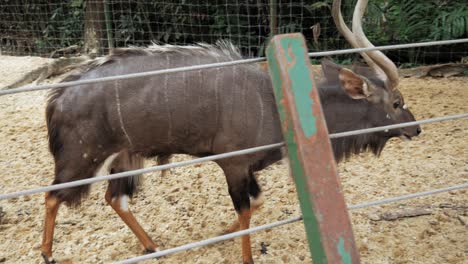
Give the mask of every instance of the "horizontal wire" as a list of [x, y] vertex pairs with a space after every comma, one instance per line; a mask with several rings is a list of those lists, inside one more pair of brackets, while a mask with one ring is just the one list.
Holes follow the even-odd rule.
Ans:
[[169, 249], [160, 251], [153, 253], [136, 257], [121, 261], [115, 263], [117, 264], [122, 264], [135, 263], [139, 261], [160, 257], [178, 252], [183, 251], [194, 248], [208, 245], [231, 239], [241, 236], [268, 229], [295, 222], [302, 220], [302, 216], [289, 219], [280, 221], [273, 223], [235, 232], [228, 234], [215, 237], [200, 241]]
[[446, 121], [450, 120], [466, 118], [468, 117], [468, 113], [464, 113], [462, 114], [452, 115], [421, 120], [391, 125], [377, 127], [371, 128], [362, 129], [351, 131], [335, 133], [329, 135], [330, 140], [331, 139], [344, 137], [362, 134], [383, 131], [392, 129], [401, 128], [423, 124]]
[[[256, 147], [209, 156], [186, 161], [178, 162], [146, 168], [128, 171], [104, 176], [99, 176], [91, 178], [64, 183], [52, 185], [26, 190], [4, 194], [0, 194], [0, 200], [13, 198], [21, 196], [73, 187], [84, 185], [107, 180], [111, 180], [126, 177], [133, 176], [145, 173], [157, 171], [194, 164], [236, 156], [277, 148], [284, 146], [284, 142]], [[384, 131], [390, 129], [406, 127], [415, 125], [464, 118], [468, 118], [468, 113], [455, 115], [440, 117], [411, 122], [404, 123], [393, 125], [371, 128], [338, 133], [329, 134], [329, 138], [339, 138], [353, 135], [369, 133], [380, 131]]]
[[5, 88], [0, 89], [0, 96], [4, 95], [17, 93], [26, 92], [56, 88], [62, 88], [72, 86], [76, 86], [85, 84], [96, 83], [119, 80], [137, 78], [166, 74], [175, 73], [186, 71], [192, 71], [196, 70], [213, 68], [243, 64], [253, 63], [258, 62], [265, 61], [265, 58], [254, 58], [252, 59], [248, 59], [231, 61], [219, 63], [206, 64], [173, 68], [160, 70], [151, 71], [113, 76], [91, 79], [74, 81], [50, 84], [39, 85], [35, 86], [29, 86], [5, 90]]
[[381, 199], [381, 200], [366, 202], [354, 205], [349, 206], [348, 209], [351, 210], [359, 209], [373, 206], [378, 205], [390, 203], [398, 201], [416, 198], [427, 196], [440, 193], [445, 192], [456, 190], [463, 189], [468, 187], [468, 183], [465, 183], [444, 188], [429, 190], [431, 191], [420, 192], [396, 197]]
[[[266, 57], [260, 57], [258, 58], [246, 59], [224, 62], [180, 67], [168, 69], [151, 71], [113, 76], [67, 82], [21, 87], [12, 89], [0, 88], [0, 96], [10, 94], [56, 88], [60, 88], [72, 86], [76, 86], [86, 84], [103, 82], [151, 76], [197, 70], [246, 64], [266, 61]], [[389, 45], [374, 47], [340, 50], [320, 52], [314, 52], [308, 53], [311, 57], [317, 57], [344, 54], [377, 50], [386, 50], [406, 48], [417, 47], [463, 43], [468, 42], [468, 38], [464, 39], [450, 40], [415, 43], [407, 44]]]
[[319, 57], [335, 55], [340, 55], [344, 54], [364, 52], [368, 51], [381, 50], [388, 50], [399, 49], [419, 47], [423, 47], [441, 45], [456, 44], [468, 42], [468, 38], [451, 40], [434, 41], [414, 43], [402, 44], [391, 45], [375, 46], [377, 47], [358, 48], [346, 49], [330, 51], [316, 52], [312, 52], [308, 53], [309, 56], [314, 57]]
[[157, 166], [129, 171], [102, 176], [58, 184], [32, 189], [10, 193], [0, 195], [0, 200], [6, 199], [43, 192], [45, 192], [84, 185], [107, 180], [112, 180], [141, 174], [151, 172], [164, 170], [184, 166], [210, 161], [257, 152], [283, 147], [284, 143], [276, 143], [268, 145], [256, 147], [214, 155], [190, 160], [178, 162]]
[[[181, 246], [160, 251], [153, 253], [132, 258], [117, 262], [115, 264], [130, 264], [145, 260], [164, 256], [178, 252], [212, 244], [231, 239], [244, 235], [251, 234], [260, 231], [296, 222], [303, 220], [303, 216], [299, 216], [293, 218], [255, 227], [208, 239], [187, 244]], [[468, 188], [468, 183], [439, 189], [434, 189], [434, 190], [416, 193], [395, 197], [374, 201], [366, 202], [349, 206], [347, 210], [352, 210], [399, 201], [409, 199], [421, 197], [465, 188]]]

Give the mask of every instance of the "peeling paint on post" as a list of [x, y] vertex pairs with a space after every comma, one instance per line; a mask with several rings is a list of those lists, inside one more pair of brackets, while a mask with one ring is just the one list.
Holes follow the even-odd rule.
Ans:
[[341, 189], [329, 138], [317, 91], [315, 87], [305, 42], [302, 34], [275, 35], [267, 49], [267, 56], [284, 137], [287, 145], [291, 172], [294, 177], [303, 215], [308, 241], [314, 264], [327, 263], [359, 263], [359, 255], [355, 245], [351, 224]]

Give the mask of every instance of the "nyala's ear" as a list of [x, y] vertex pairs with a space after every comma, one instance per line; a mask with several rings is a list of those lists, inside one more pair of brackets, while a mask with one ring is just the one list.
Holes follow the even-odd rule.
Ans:
[[355, 74], [354, 72], [345, 68], [341, 68], [338, 74], [342, 89], [353, 99], [361, 99], [368, 98], [371, 94], [371, 93], [367, 84], [360, 75]]
[[340, 82], [339, 81], [338, 77], [339, 73], [339, 72], [342, 67], [342, 66], [335, 63], [329, 59], [326, 58], [321, 60], [321, 65], [322, 71], [324, 78], [325, 81], [332, 84]]

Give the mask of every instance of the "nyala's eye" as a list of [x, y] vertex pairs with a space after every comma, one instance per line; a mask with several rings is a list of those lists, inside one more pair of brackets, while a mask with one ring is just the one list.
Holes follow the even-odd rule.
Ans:
[[393, 108], [396, 109], [400, 106], [400, 102], [398, 101], [393, 103]]

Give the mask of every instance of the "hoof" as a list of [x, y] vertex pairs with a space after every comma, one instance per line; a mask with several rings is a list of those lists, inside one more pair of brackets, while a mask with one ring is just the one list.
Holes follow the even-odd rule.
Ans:
[[41, 255], [43, 258], [45, 263], [48, 264], [56, 264], [57, 262], [52, 257], [48, 257], [43, 253], [41, 253]]
[[144, 254], [150, 254], [156, 252], [154, 249], [145, 249]]
[[226, 229], [227, 230], [223, 230], [219, 232], [218, 233], [219, 236], [226, 235], [232, 233], [231, 231]]
[[254, 263], [253, 259], [249, 259], [251, 260], [245, 260], [244, 259], [243, 264], [254, 264]]
[[225, 235], [240, 231], [241, 230], [234, 230], [226, 229], [224, 230], [223, 230], [219, 232], [218, 233], [219, 236]]
[[229, 227], [225, 229], [220, 232], [219, 231], [219, 235], [226, 235], [231, 233], [236, 232], [240, 230], [240, 228], [234, 224]]
[[222, 235], [224, 235], [239, 231], [240, 230], [240, 226], [238, 221], [236, 221], [228, 227], [223, 230], [221, 234]]
[[[154, 252], [158, 251], [158, 249], [154, 250], [156, 249], [145, 249], [144, 254], [147, 254], [156, 253]], [[153, 259], [160, 259], [160, 257], [156, 257]]]

